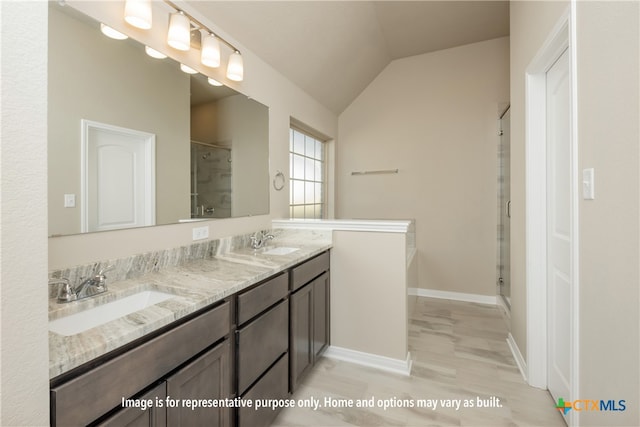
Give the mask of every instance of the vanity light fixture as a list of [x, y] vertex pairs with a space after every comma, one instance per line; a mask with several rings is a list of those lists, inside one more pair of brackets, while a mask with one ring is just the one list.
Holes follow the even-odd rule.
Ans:
[[216, 36], [210, 33], [204, 29], [200, 29], [201, 37], [201, 60], [202, 64], [209, 67], [216, 68], [220, 66], [220, 44]]
[[[228, 79], [238, 82], [244, 80], [244, 70], [243, 59], [239, 50], [226, 40], [214, 33], [196, 19], [183, 11], [169, 0], [162, 0], [175, 11], [169, 15], [169, 24], [167, 34], [167, 44], [173, 48], [185, 52], [190, 50], [192, 41], [192, 31], [199, 31], [199, 41], [196, 36], [193, 40], [195, 48], [200, 48], [200, 60], [203, 65], [213, 68], [219, 67], [221, 63], [221, 42], [231, 49], [233, 53], [229, 56], [226, 75]], [[146, 30], [152, 27], [152, 0], [125, 0], [124, 18], [126, 22], [135, 27]], [[126, 39], [127, 36], [101, 23], [101, 29], [104, 34], [116, 39]], [[167, 58], [164, 54], [147, 46], [145, 50], [148, 55], [154, 58]], [[192, 74], [198, 73], [192, 68], [181, 63], [181, 69], [185, 72]], [[209, 79], [218, 83], [215, 79]]]
[[236, 51], [230, 56], [227, 69], [227, 76], [230, 80], [237, 81], [242, 81], [243, 79], [244, 70], [243, 63], [243, 59], [239, 51]]
[[223, 84], [218, 81], [214, 79], [209, 77], [208, 79], [208, 83], [213, 86], [223, 86]]
[[148, 46], [145, 46], [145, 51], [147, 55], [153, 58], [160, 59], [164, 59], [168, 56]]
[[181, 11], [179, 11], [170, 15], [169, 27], [168, 32], [167, 41], [170, 46], [181, 51], [188, 51], [190, 48], [190, 41], [191, 37], [190, 32], [190, 19]]
[[128, 38], [128, 36], [102, 23], [100, 25], [100, 29], [103, 34], [113, 39], [120, 40], [124, 40]]
[[[189, 50], [191, 39], [190, 34], [192, 30], [200, 31], [200, 46], [197, 46], [198, 42], [194, 37], [194, 47], [199, 47], [201, 50], [200, 61], [204, 66], [215, 68], [220, 66], [221, 49], [219, 45], [224, 44], [231, 49], [232, 53], [229, 58], [227, 70], [227, 78], [234, 81], [242, 81], [244, 77], [243, 59], [239, 50], [226, 40], [213, 32], [192, 16], [181, 10], [171, 0], [164, 0], [164, 3], [173, 8], [176, 12], [171, 14], [169, 29], [168, 42], [170, 46], [180, 50]], [[181, 33], [180, 43], [176, 43], [173, 35], [173, 31]]]
[[181, 63], [180, 65], [180, 69], [184, 72], [188, 74], [196, 74], [199, 72], [194, 69]]
[[125, 5], [124, 18], [126, 22], [135, 27], [146, 30], [150, 29], [152, 26], [152, 13], [151, 0], [126, 0]]

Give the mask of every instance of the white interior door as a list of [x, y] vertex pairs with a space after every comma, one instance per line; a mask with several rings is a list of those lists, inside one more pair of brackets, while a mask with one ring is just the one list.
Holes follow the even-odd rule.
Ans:
[[155, 225], [155, 156], [154, 151], [155, 135], [93, 122], [83, 121], [83, 193], [82, 198], [83, 220], [83, 231], [101, 231], [152, 225]]
[[571, 266], [571, 249], [574, 241], [573, 226], [571, 171], [570, 94], [570, 77], [569, 54], [566, 49], [559, 58], [546, 73], [546, 112], [547, 132], [547, 289], [548, 307], [547, 316], [548, 358], [547, 362], [548, 376], [548, 388], [555, 400], [562, 398], [566, 400], [570, 398], [572, 323], [572, 291], [574, 284], [574, 277]]

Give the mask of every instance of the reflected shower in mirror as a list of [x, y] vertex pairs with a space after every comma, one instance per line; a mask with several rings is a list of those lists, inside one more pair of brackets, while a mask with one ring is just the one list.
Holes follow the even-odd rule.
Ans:
[[[98, 23], [71, 8], [50, 1], [49, 16], [48, 114], [49, 208], [49, 234], [53, 236], [84, 233], [89, 201], [100, 188], [110, 187], [112, 204], [117, 203], [118, 197], [133, 194], [119, 178], [116, 187], [97, 184], [89, 188], [82, 180], [85, 156], [81, 147], [81, 126], [84, 121], [155, 135], [155, 183], [148, 188], [154, 188], [155, 218], [145, 224], [161, 225], [199, 218], [223, 218], [267, 214], [269, 209], [268, 139], [268, 108], [225, 86], [213, 87], [202, 74], [189, 75], [181, 71], [178, 63], [170, 59], [155, 59], [145, 54], [144, 46], [133, 40], [115, 40], [107, 38], [100, 32]], [[213, 163], [215, 150], [226, 153], [226, 170], [221, 170]], [[129, 228], [128, 222], [116, 217], [112, 228]], [[203, 151], [198, 163], [194, 157], [197, 150]], [[205, 159], [201, 159], [207, 152], [213, 153]], [[112, 179], [115, 173], [106, 173]], [[125, 225], [117, 227], [119, 220]]]

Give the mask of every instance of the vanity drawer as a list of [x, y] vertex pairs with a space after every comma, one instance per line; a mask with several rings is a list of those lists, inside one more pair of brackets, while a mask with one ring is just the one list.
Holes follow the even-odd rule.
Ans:
[[289, 301], [285, 300], [251, 322], [237, 332], [237, 360], [238, 391], [241, 395], [263, 372], [284, 353], [288, 351], [289, 321]]
[[286, 297], [288, 292], [288, 274], [285, 272], [237, 296], [238, 316], [238, 324], [241, 325], [280, 300]]
[[146, 342], [135, 348], [112, 359], [82, 375], [51, 389], [51, 421], [58, 426], [68, 426], [85, 425], [118, 406], [123, 398], [129, 398], [179, 366], [229, 333], [231, 324], [230, 302], [225, 303], [198, 316]]
[[291, 290], [294, 291], [312, 280], [330, 268], [330, 261], [329, 252], [327, 251], [315, 257], [296, 267], [291, 270]]
[[[242, 399], [253, 401], [265, 399], [266, 400], [272, 399], [281, 400], [288, 399], [289, 394], [288, 389], [288, 354], [285, 354], [255, 385], [248, 390]], [[270, 407], [262, 408], [257, 410], [253, 407], [242, 407], [238, 409], [238, 427], [266, 427], [270, 425], [276, 417], [282, 408], [278, 408], [274, 411]]]

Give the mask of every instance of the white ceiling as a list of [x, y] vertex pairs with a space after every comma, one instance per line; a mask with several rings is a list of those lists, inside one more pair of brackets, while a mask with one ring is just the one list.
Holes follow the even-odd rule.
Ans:
[[437, 1], [206, 1], [190, 0], [189, 4], [328, 108], [339, 115], [392, 60], [509, 35], [509, 1], [459, 1], [455, 0]]

